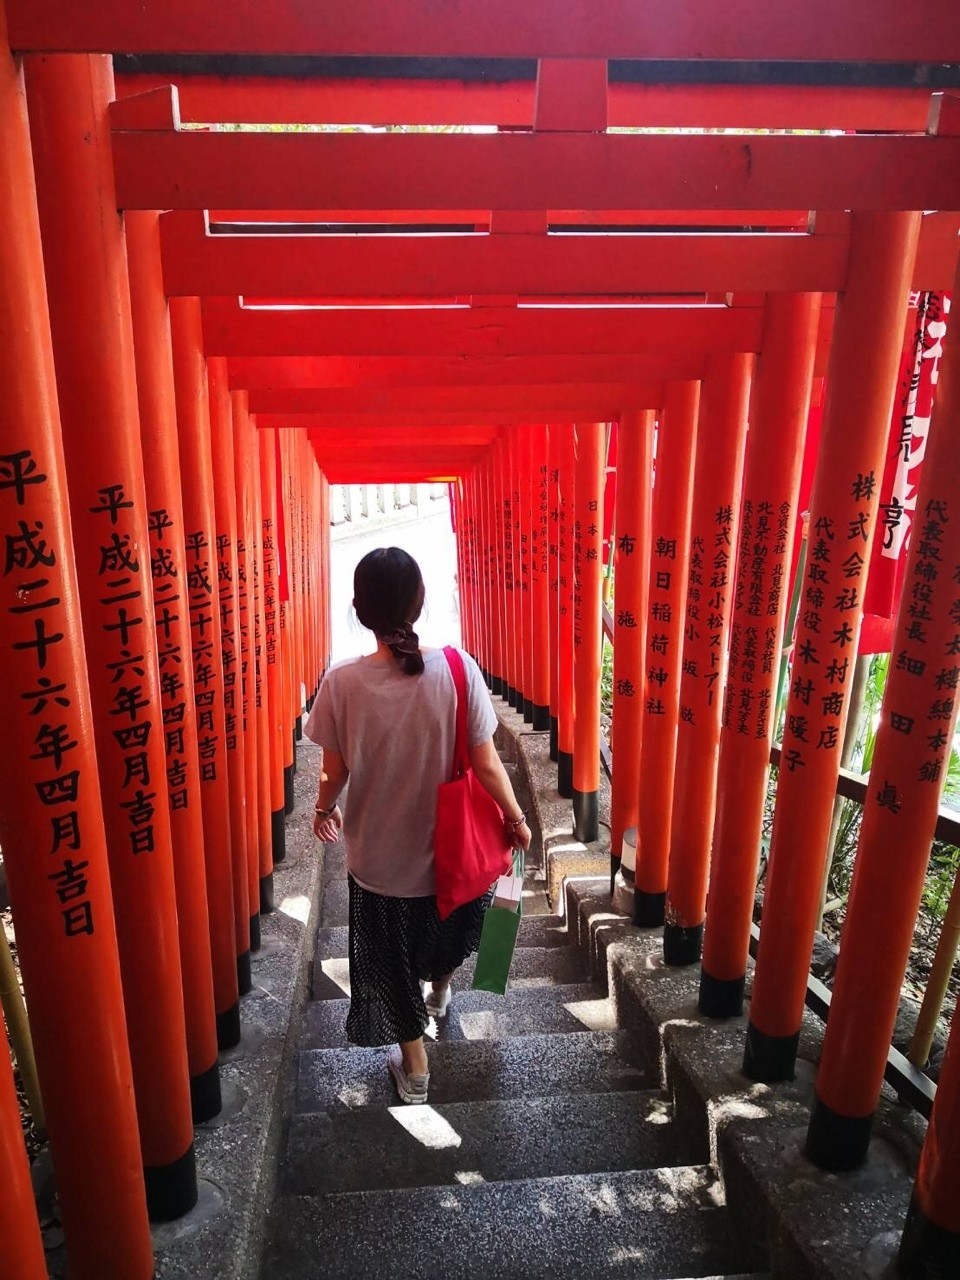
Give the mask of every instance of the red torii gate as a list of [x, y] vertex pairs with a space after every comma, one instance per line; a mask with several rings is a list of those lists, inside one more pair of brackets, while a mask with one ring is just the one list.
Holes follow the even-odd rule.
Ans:
[[[91, 13], [59, 0], [6, 0], [12, 48], [29, 52], [216, 54], [529, 58], [538, 60], [538, 82], [454, 89], [447, 83], [389, 86], [368, 77], [343, 95], [339, 85], [294, 85], [285, 118], [309, 117], [338, 98], [328, 121], [352, 109], [390, 125], [402, 109], [427, 122], [482, 123], [489, 110], [504, 127], [530, 130], [482, 135], [225, 134], [181, 131], [170, 92], [126, 98], [112, 109], [116, 201], [123, 210], [174, 210], [162, 219], [164, 289], [184, 300], [178, 341], [183, 361], [223, 360], [240, 420], [256, 414], [265, 495], [276, 505], [275, 462], [305, 428], [330, 477], [415, 479], [440, 472], [463, 479], [463, 508], [515, 574], [544, 572], [519, 554], [520, 537], [538, 536], [526, 508], [540, 481], [531, 422], [557, 422], [557, 493], [579, 525], [581, 592], [574, 636], [581, 739], [568, 742], [582, 833], [589, 833], [597, 753], [591, 716], [599, 660], [597, 533], [601, 459], [598, 423], [637, 409], [682, 409], [675, 384], [705, 380], [707, 428], [741, 429], [749, 357], [775, 348], [764, 328], [774, 314], [759, 293], [846, 293], [852, 308], [878, 304], [857, 342], [837, 319], [837, 348], [869, 357], [870, 339], [883, 340], [903, 288], [948, 288], [956, 261], [956, 215], [909, 218], [904, 210], [960, 208], [960, 137], [925, 136], [921, 94], [760, 86], [743, 95], [699, 85], [695, 94], [608, 80], [607, 59], [960, 61], [960, 11], [946, 0], [926, 8], [922, 24], [896, 0], [864, 9], [818, 0], [799, 14], [763, 0], [743, 0], [735, 20], [687, 0], [670, 8], [572, 3], [560, 25], [550, 4], [467, 6], [361, 0], [319, 22], [308, 3], [226, 12], [185, 3], [99, 4]], [[542, 708], [544, 658], [515, 639], [537, 633], [517, 591], [509, 607], [474, 577], [492, 618], [514, 701]], [[485, 235], [208, 235], [208, 224], [251, 222], [462, 223], [492, 228]], [[264, 110], [266, 85], [256, 78], [231, 88], [187, 76], [188, 119], [251, 119]], [[44, 316], [33, 310], [29, 341], [11, 342], [5, 373], [19, 406], [43, 406], [44, 445], [56, 452], [44, 372], [27, 357], [42, 345]], [[893, 129], [893, 136], [800, 137], [609, 134], [606, 127], [672, 124]], [[36, 228], [10, 202], [13, 256], [0, 257], [0, 296], [38, 304], [37, 273], [25, 276], [15, 254], [37, 266]], [[15, 183], [0, 189], [22, 199], [29, 167], [14, 78], [6, 75], [2, 141]], [[547, 227], [667, 225], [689, 225], [691, 234], [547, 235]], [[958, 1234], [934, 1180], [922, 1182], [916, 1222]], [[825, 370], [833, 310], [826, 304], [819, 331], [796, 346], [815, 373]], [[828, 1110], [827, 1162], [863, 1122]], [[897, 269], [874, 287], [859, 256], [865, 245]], [[709, 473], [696, 476], [697, 520], [708, 519], [716, 493]], [[142, 1224], [133, 1213], [125, 1227], [129, 1257], [146, 1266]], [[830, 379], [851, 403], [861, 374], [835, 365]], [[473, 304], [390, 310], [381, 304], [418, 297]], [[692, 305], [624, 306], [622, 302], [686, 292]], [[875, 422], [849, 455], [866, 463], [877, 454]], [[957, 1117], [948, 1110], [939, 1134], [956, 1161]], [[475, 601], [467, 601], [471, 640], [489, 646]], [[885, 366], [880, 359], [866, 379], [876, 403], [883, 401]], [[817, 208], [813, 234], [797, 231], [796, 209]], [[792, 1036], [757, 1028], [781, 1057]], [[766, 227], [746, 234], [704, 234], [716, 225]], [[957, 1094], [956, 1067], [940, 1084], [948, 1107]], [[828, 493], [820, 498], [823, 520], [844, 506]], [[508, 553], [503, 547], [504, 498], [513, 523]], [[670, 922], [684, 934], [701, 927], [694, 917]], [[89, 1255], [77, 1263], [77, 1274], [98, 1274]], [[324, 310], [302, 304], [319, 297], [341, 304]], [[131, 75], [124, 90], [148, 88], [151, 81]], [[651, 430], [649, 416], [629, 419], [636, 432]], [[0, 333], [15, 332], [0, 302]], [[632, 459], [644, 476], [649, 452]]]

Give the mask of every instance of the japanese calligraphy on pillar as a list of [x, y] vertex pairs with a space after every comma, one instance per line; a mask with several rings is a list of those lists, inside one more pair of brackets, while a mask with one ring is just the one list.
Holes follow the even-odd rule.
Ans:
[[[896, 689], [903, 705], [891, 701], [890, 726], [893, 731], [912, 739], [915, 775], [905, 782], [929, 784], [941, 790], [950, 753], [960, 668], [960, 564], [944, 558], [942, 547], [949, 523], [958, 516], [949, 500], [930, 498], [918, 514], [917, 541], [908, 572], [902, 609], [906, 609], [906, 628], [902, 622], [897, 634], [905, 639], [892, 657], [893, 672], [897, 674]], [[898, 813], [903, 802], [902, 788], [884, 776], [872, 781], [876, 805]], [[935, 627], [941, 636], [931, 635]]]
[[791, 504], [745, 498], [741, 508], [739, 565], [730, 640], [727, 691], [723, 714], [723, 727], [759, 739], [767, 738], [772, 710], [771, 678], [778, 664], [778, 621], [788, 564], [788, 536], [791, 526]]
[[277, 622], [277, 569], [273, 522], [270, 517], [265, 517], [262, 522], [263, 532], [261, 547], [263, 564], [262, 589], [264, 604], [264, 624], [263, 651], [265, 662], [268, 668], [277, 664], [279, 656], [278, 646], [279, 640]]
[[810, 752], [833, 752], [841, 748], [844, 711], [856, 656], [862, 598], [871, 530], [870, 523], [877, 482], [873, 471], [852, 476], [848, 490], [852, 503], [842, 518], [822, 514], [811, 521], [810, 548], [801, 603], [801, 621], [794, 658], [791, 691], [793, 701], [788, 713], [781, 766], [791, 772], [806, 765]]
[[[153, 727], [149, 714], [150, 700], [145, 689], [146, 661], [143, 654], [144, 602], [140, 579], [140, 559], [131, 534], [118, 528], [120, 511], [135, 507], [119, 483], [99, 488], [95, 504], [87, 509], [103, 524], [99, 546], [99, 574], [103, 595], [99, 598], [109, 620], [101, 623], [101, 629], [111, 638], [115, 656], [107, 665], [114, 690], [109, 714], [115, 718], [111, 733], [119, 748], [120, 792], [126, 797], [120, 803], [126, 815], [130, 851], [137, 856], [155, 851], [156, 792], [151, 787], [148, 746]], [[108, 767], [106, 761], [101, 761], [101, 769]]]
[[217, 780], [222, 741], [216, 699], [218, 681], [214, 657], [217, 642], [213, 577], [214, 559], [207, 535], [202, 531], [187, 531], [185, 540], [188, 593], [197, 718], [198, 748], [201, 781], [212, 782]]
[[217, 560], [217, 596], [220, 620], [224, 691], [224, 731], [225, 745], [228, 750], [235, 750], [238, 745], [238, 719], [242, 712], [242, 706], [237, 702], [240, 689], [240, 656], [237, 645], [238, 635], [234, 624], [236, 616], [235, 550], [228, 533], [217, 533], [216, 538]]
[[154, 614], [157, 634], [161, 700], [169, 803], [172, 810], [188, 809], [190, 805], [190, 777], [185, 730], [187, 700], [192, 688], [190, 676], [186, 674], [181, 640], [182, 614], [186, 601], [182, 599], [182, 580], [176, 561], [176, 548], [171, 534], [174, 524], [166, 508], [159, 508], [148, 512], [148, 525], [151, 543], [151, 570], [153, 582]]
[[51, 892], [59, 907], [66, 937], [94, 934], [95, 920], [88, 890], [88, 861], [81, 856], [83, 833], [80, 818], [81, 769], [72, 766], [71, 755], [79, 746], [63, 713], [73, 708], [73, 691], [51, 674], [53, 653], [66, 637], [48, 618], [47, 609], [61, 607], [60, 568], [56, 554], [44, 534], [44, 521], [34, 514], [32, 498], [49, 480], [29, 448], [0, 455], [0, 498], [6, 499], [0, 508], [0, 532], [3, 542], [3, 577], [13, 579], [15, 604], [9, 605], [2, 635], [12, 651], [28, 657], [35, 669], [35, 680], [19, 695], [36, 726], [30, 759], [39, 763], [34, 790], [38, 804], [48, 813], [49, 844], [37, 852], [47, 860]]
[[[677, 609], [676, 588], [678, 545], [677, 540], [659, 535], [654, 540], [652, 551], [652, 570], [650, 580], [650, 623], [647, 646], [648, 657], [647, 674], [648, 694], [645, 709], [648, 714], [658, 716], [666, 715], [664, 695], [671, 682], [677, 679], [676, 637], [672, 633]], [[696, 583], [697, 595], [691, 602], [696, 613], [696, 618], [687, 609], [691, 624], [699, 624], [699, 604], [703, 562], [701, 549], [693, 546], [688, 581], [697, 575]], [[698, 564], [694, 568], [694, 557]]]

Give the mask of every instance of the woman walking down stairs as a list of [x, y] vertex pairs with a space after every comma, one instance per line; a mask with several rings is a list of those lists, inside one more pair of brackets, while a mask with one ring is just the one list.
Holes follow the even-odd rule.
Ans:
[[346, 885], [342, 850], [328, 845], [324, 851], [324, 884], [311, 996], [304, 1023], [261, 1280], [413, 1275], [440, 1280], [488, 1280], [492, 1277], [718, 1277], [744, 1273], [756, 1264], [747, 1241], [735, 1232], [707, 1151], [686, 1151], [657, 1079], [641, 1068], [607, 994], [605, 973], [591, 975], [562, 918], [551, 914], [541, 882], [528, 878], [524, 919], [506, 998], [470, 990], [473, 957], [459, 971], [448, 1015], [430, 1028], [430, 1103], [415, 1108], [399, 1104], [385, 1067], [385, 1051], [349, 1047], [345, 1037], [348, 996]]

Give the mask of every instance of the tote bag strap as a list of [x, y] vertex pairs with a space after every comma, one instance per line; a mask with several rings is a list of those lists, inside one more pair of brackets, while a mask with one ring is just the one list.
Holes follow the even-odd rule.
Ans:
[[467, 743], [467, 692], [465, 671], [461, 655], [457, 649], [451, 646], [446, 646], [443, 651], [453, 679], [456, 695], [456, 732], [451, 780], [464, 776], [469, 766], [469, 759]]

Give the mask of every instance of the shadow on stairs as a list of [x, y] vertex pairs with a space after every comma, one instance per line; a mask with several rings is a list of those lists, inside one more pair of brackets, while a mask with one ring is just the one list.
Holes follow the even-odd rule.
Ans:
[[[451, 1280], [491, 1280], [495, 1277], [718, 1277], [750, 1272], [759, 1261], [729, 1218], [707, 1149], [693, 1151], [677, 1129], [658, 1078], [617, 1025], [605, 981], [594, 980], [562, 917], [533, 914], [522, 923], [510, 992], [503, 998], [470, 990], [471, 962], [458, 973], [450, 1015], [430, 1028], [431, 1098], [427, 1106], [400, 1105], [386, 1071], [386, 1051], [349, 1047], [344, 1034], [349, 991], [343, 854], [327, 848], [312, 997], [305, 1016], [261, 1280], [378, 1276]], [[530, 882], [531, 900], [542, 893], [542, 884]]]

